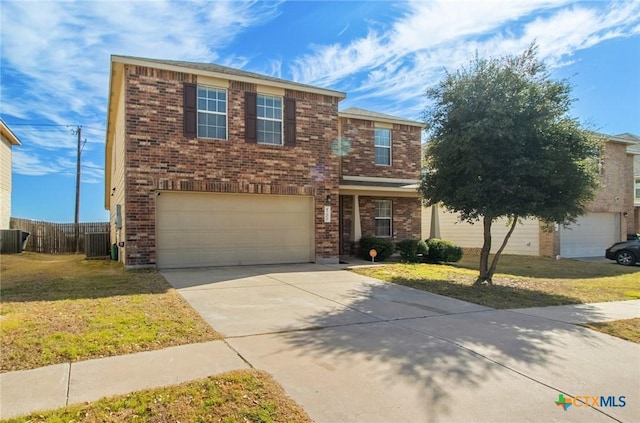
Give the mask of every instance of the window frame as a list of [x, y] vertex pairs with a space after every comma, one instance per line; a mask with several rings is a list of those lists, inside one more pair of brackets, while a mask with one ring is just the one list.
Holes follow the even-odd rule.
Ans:
[[[392, 130], [389, 128], [374, 128], [374, 164], [377, 166], [392, 166]], [[378, 157], [377, 153], [378, 149], [388, 149], [388, 163], [378, 163]], [[378, 142], [379, 137], [378, 136], [378, 131], [385, 131], [388, 135], [388, 145], [379, 145]]]
[[634, 202], [635, 204], [639, 204], [640, 202], [640, 176], [635, 176], [634, 181]]
[[[392, 238], [393, 234], [393, 204], [392, 200], [374, 200], [374, 233], [376, 237], [385, 238]], [[389, 230], [387, 235], [378, 233], [378, 226], [377, 221], [388, 220], [389, 224]], [[389, 216], [378, 216], [379, 209], [378, 204], [388, 204]]]
[[[229, 103], [228, 90], [224, 88], [204, 85], [197, 85], [196, 100], [196, 134], [197, 138], [221, 140], [229, 140], [228, 117], [228, 105]], [[201, 124], [200, 121], [200, 113], [218, 116], [223, 115], [225, 124], [224, 130], [225, 134], [224, 138], [205, 136], [201, 134], [200, 129]], [[201, 90], [224, 92], [225, 96], [224, 105], [224, 113], [217, 111], [215, 111], [200, 109], [200, 98], [201, 100], [200, 91]], [[218, 128], [217, 126], [203, 125], [208, 128]], [[220, 101], [216, 95], [216, 102]], [[209, 96], [204, 99], [209, 101]]]
[[[284, 115], [285, 117], [285, 99], [282, 97], [273, 95], [257, 93], [256, 102], [256, 144], [278, 146], [284, 146], [285, 142], [284, 126], [285, 122]], [[278, 143], [268, 142], [260, 139], [260, 134], [267, 131], [260, 131], [260, 121], [265, 122], [275, 122], [279, 123], [280, 135]], [[265, 99], [270, 98], [279, 101], [280, 105], [279, 112], [280, 110], [280, 118], [271, 118], [259, 115], [261, 107], [265, 108], [270, 106], [260, 104], [261, 98]], [[278, 108], [273, 107], [274, 111]]]

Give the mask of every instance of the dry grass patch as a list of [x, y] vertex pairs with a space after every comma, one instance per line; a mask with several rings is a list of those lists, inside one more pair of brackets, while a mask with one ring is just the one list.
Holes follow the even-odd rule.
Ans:
[[377, 267], [359, 268], [352, 270], [358, 273], [391, 282], [491, 307], [503, 309], [639, 299], [640, 295], [640, 267], [629, 268], [611, 264], [586, 263], [574, 260], [556, 260], [542, 257], [516, 256], [505, 255], [501, 257], [494, 280], [494, 286], [475, 287], [471, 286], [477, 277], [478, 256], [465, 256], [461, 262], [453, 265], [415, 264], [393, 264]]
[[0, 368], [1, 372], [32, 368], [53, 364], [157, 349], [183, 344], [208, 341], [221, 338], [179, 295], [156, 270], [125, 271], [120, 264], [105, 260], [86, 260], [80, 255], [49, 255], [24, 253], [19, 255], [2, 255], [1, 260], [1, 283]]
[[76, 422], [87, 423], [110, 422], [256, 422], [312, 422], [301, 407], [287, 397], [280, 386], [265, 372], [254, 370], [242, 370], [179, 385], [137, 392], [131, 394], [100, 400], [94, 403], [72, 406], [49, 412], [40, 412], [12, 420], [9, 422]]
[[599, 323], [591, 323], [580, 325], [588, 328], [633, 342], [640, 343], [640, 318], [636, 318], [634, 319], [630, 319]]

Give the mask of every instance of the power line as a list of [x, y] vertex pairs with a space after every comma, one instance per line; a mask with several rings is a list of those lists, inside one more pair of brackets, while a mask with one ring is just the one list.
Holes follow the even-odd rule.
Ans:
[[57, 127], [68, 127], [73, 126], [75, 125], [69, 124], [53, 124], [35, 123], [37, 124], [31, 123], [10, 123], [12, 124], [7, 123], [7, 125], [12, 126], [25, 126], [42, 127], [46, 126]]

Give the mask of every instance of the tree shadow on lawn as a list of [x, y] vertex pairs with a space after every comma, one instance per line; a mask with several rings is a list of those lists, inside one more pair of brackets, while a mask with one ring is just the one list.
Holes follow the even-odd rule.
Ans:
[[[622, 266], [615, 263], [601, 263], [587, 262], [574, 259], [558, 259], [547, 257], [512, 255], [501, 255], [496, 268], [496, 274], [502, 274], [534, 278], [555, 279], [585, 279], [616, 276], [637, 273], [640, 279], [640, 266]], [[466, 255], [459, 263], [447, 263], [455, 267], [473, 270], [478, 270], [479, 255]], [[493, 254], [489, 260], [493, 260]]]
[[530, 288], [521, 288], [499, 284], [478, 286], [466, 285], [445, 280], [433, 279], [409, 279], [398, 277], [392, 277], [389, 282], [448, 297], [457, 298], [461, 300], [499, 309], [508, 309], [576, 304], [583, 303], [579, 299], [565, 295], [551, 293]]
[[[341, 380], [349, 381], [349, 386], [361, 386], [359, 394], [353, 397], [353, 413], [360, 412], [358, 395], [367, 395], [369, 400], [380, 405], [378, 420], [385, 421], [395, 414], [388, 414], [385, 407], [392, 404], [412, 420], [429, 421], [498, 421], [510, 416], [509, 420], [530, 419], [537, 415], [542, 404], [553, 414], [558, 394], [579, 395], [583, 392], [618, 392], [620, 387], [632, 385], [633, 373], [614, 365], [618, 342], [581, 327], [525, 315], [506, 310], [494, 310], [392, 284], [374, 284], [365, 282], [356, 288], [349, 288], [340, 294], [333, 293], [327, 297], [345, 306], [344, 310], [308, 316], [308, 324], [318, 330], [294, 331], [280, 334], [286, 345], [276, 354], [282, 354], [282, 360], [293, 351], [302, 359], [327, 364], [304, 371], [309, 373], [308, 387], [315, 389], [313, 372], [328, 373], [339, 384]], [[372, 323], [336, 325], [341, 316], [352, 316], [354, 310], [378, 320]], [[318, 385], [317, 396], [330, 403], [332, 398], [345, 393], [339, 386]], [[319, 295], [323, 295], [321, 286], [304, 288]], [[584, 410], [579, 419], [594, 417], [591, 410]], [[633, 355], [625, 350], [621, 359], [632, 359]], [[592, 369], [597, 363], [599, 370], [584, 374], [584, 369]], [[394, 421], [403, 421], [399, 414]], [[329, 365], [332, 370], [322, 370]]]

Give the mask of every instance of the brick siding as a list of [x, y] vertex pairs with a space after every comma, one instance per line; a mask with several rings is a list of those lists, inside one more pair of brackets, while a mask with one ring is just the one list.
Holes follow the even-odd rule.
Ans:
[[395, 242], [410, 238], [416, 239], [420, 239], [421, 235], [421, 207], [419, 198], [359, 196], [359, 202], [361, 221], [362, 236], [375, 236], [375, 200], [388, 200], [392, 201], [392, 236], [390, 240]]
[[590, 212], [598, 212], [627, 213], [627, 217], [622, 216], [621, 234], [622, 240], [626, 239], [626, 234], [634, 232], [634, 225], [633, 218], [634, 214], [633, 195], [633, 156], [627, 153], [627, 145], [619, 143], [605, 142], [602, 148], [601, 156], [602, 166], [599, 180], [600, 186], [593, 200], [586, 209]]
[[256, 91], [255, 84], [231, 82], [228, 91], [228, 140], [217, 140], [197, 138], [190, 139], [183, 137], [183, 82], [197, 83], [197, 76], [186, 73], [163, 71], [140, 66], [126, 65], [125, 74], [126, 156], [126, 227], [125, 262], [130, 267], [152, 265], [156, 264], [155, 202], [156, 190], [178, 190], [239, 193], [309, 195], [315, 196], [315, 246], [317, 259], [338, 257], [338, 207], [333, 207], [332, 223], [324, 223], [323, 212], [326, 196], [338, 199], [338, 161], [333, 158], [331, 151], [331, 141], [338, 138], [338, 98], [291, 90], [286, 90], [286, 96], [296, 98], [297, 142], [295, 147], [253, 144], [244, 142], [244, 91]]
[[391, 151], [392, 162], [391, 166], [385, 166], [375, 165], [374, 131], [375, 127], [372, 121], [349, 118], [341, 118], [342, 136], [350, 142], [350, 148], [342, 158], [342, 174], [349, 176], [382, 177], [384, 178], [417, 179], [420, 171], [421, 144], [421, 128], [413, 126], [394, 124], [391, 134], [392, 152]]

